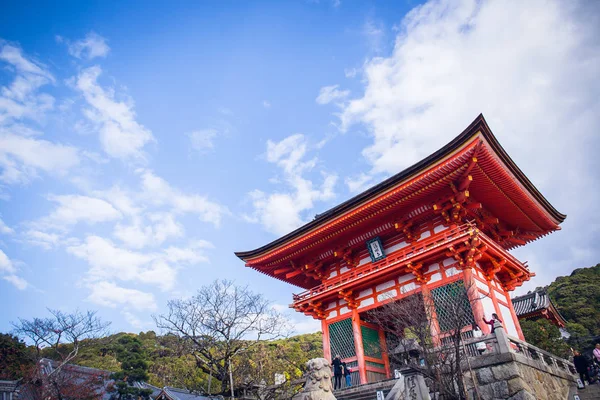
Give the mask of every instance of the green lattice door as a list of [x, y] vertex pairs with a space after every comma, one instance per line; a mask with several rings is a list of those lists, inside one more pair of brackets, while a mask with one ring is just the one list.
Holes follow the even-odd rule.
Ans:
[[431, 294], [434, 304], [440, 330], [442, 333], [468, 326], [475, 323], [471, 305], [469, 301], [464, 282], [459, 280], [431, 290]]

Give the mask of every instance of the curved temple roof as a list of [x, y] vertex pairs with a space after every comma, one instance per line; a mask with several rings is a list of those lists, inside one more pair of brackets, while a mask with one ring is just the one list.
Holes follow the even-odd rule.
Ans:
[[545, 290], [536, 290], [525, 295], [519, 296], [512, 299], [513, 307], [518, 318], [527, 318], [534, 317], [541, 314], [545, 310], [550, 310], [553, 314], [559, 324], [563, 326], [567, 323], [554, 305]]
[[[538, 234], [541, 236], [558, 229], [558, 225], [563, 222], [566, 216], [555, 209], [530, 181], [509, 156], [492, 133], [481, 113], [465, 130], [448, 144], [419, 162], [354, 197], [319, 215], [313, 220], [290, 233], [272, 242], [254, 250], [234, 253], [240, 258], [249, 264], [258, 257], [268, 254], [305, 236], [310, 235], [318, 229], [358, 208], [368, 202], [432, 168], [474, 141], [476, 136], [482, 138], [493, 160], [499, 161], [507, 171], [518, 184], [529, 198], [531, 203], [528, 208], [528, 212], [536, 211], [537, 214], [543, 214], [545, 220], [551, 222], [544, 227], [545, 232]], [[494, 177], [487, 177], [493, 185]]]

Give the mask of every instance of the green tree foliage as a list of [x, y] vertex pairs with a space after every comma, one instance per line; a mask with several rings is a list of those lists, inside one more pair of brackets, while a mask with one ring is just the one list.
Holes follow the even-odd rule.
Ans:
[[4, 334], [0, 333], [0, 379], [9, 380], [13, 380], [20, 379], [29, 374], [35, 366], [35, 363], [33, 358], [24, 342], [17, 337], [10, 334]]
[[527, 342], [556, 355], [563, 357], [568, 358], [570, 350], [568, 344], [564, 341], [558, 328], [546, 319], [542, 318], [534, 321], [528, 320], [520, 322], [523, 333]]
[[115, 380], [115, 388], [116, 392], [113, 397], [117, 399], [136, 399], [141, 398], [148, 399], [151, 392], [150, 390], [140, 389], [132, 385], [136, 382], [148, 381], [148, 375], [147, 371], [148, 367], [145, 350], [139, 337], [132, 335], [123, 335], [117, 339], [114, 349], [117, 361], [121, 362], [121, 371], [111, 374], [111, 378]]
[[[182, 388], [202, 393], [208, 387], [209, 375], [197, 367], [195, 358], [187, 353], [186, 343], [174, 335], [158, 335], [152, 331], [135, 334], [120, 333], [97, 339], [88, 339], [82, 348], [76, 361], [79, 365], [111, 371], [125, 384], [129, 377], [143, 378], [143, 374], [137, 374], [135, 366], [141, 355], [123, 358], [123, 352], [127, 349], [141, 350], [143, 355], [141, 359], [147, 363], [147, 379], [140, 379], [158, 387], [170, 386]], [[263, 382], [269, 385], [274, 384], [275, 374], [283, 374], [290, 382], [301, 377], [304, 371], [306, 362], [311, 358], [322, 357], [322, 337], [320, 332], [277, 340], [261, 341], [254, 347], [245, 352], [240, 353], [233, 363], [232, 368], [234, 372], [234, 385], [238, 388], [248, 387]], [[122, 399], [126, 399], [136, 394], [129, 392], [132, 386], [121, 384]], [[212, 388], [221, 388], [221, 382], [212, 376]], [[51, 351], [44, 351], [43, 356], [50, 358], [59, 357]], [[115, 397], [118, 398], [118, 385], [115, 384]]]
[[600, 264], [589, 268], [582, 268], [574, 270], [570, 276], [558, 277], [548, 288], [548, 293], [566, 320], [572, 323], [579, 324], [575, 328], [579, 337], [591, 335], [595, 336], [600, 335]]

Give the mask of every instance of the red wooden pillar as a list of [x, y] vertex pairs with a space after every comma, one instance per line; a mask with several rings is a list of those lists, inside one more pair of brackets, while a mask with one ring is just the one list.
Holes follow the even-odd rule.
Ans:
[[512, 301], [508, 293], [506, 291], [505, 295], [507, 303], [509, 307], [509, 310], [511, 314], [511, 317], [516, 328], [519, 339], [525, 341], [525, 339], [521, 329], [519, 321], [513, 306]]
[[321, 319], [322, 331], [323, 350], [324, 358], [325, 358], [331, 362], [332, 360], [330, 341], [329, 326], [325, 319], [323, 319], [322, 321]]
[[429, 289], [426, 284], [421, 286], [421, 291], [423, 298], [424, 306], [430, 322], [431, 328], [431, 333], [433, 342], [436, 347], [441, 344], [440, 335], [440, 330], [435, 309], [435, 305], [433, 300]]
[[[490, 296], [494, 305], [495, 313], [500, 316], [503, 314], [500, 311], [499, 305], [496, 296], [494, 287], [491, 282], [492, 281], [488, 281], [488, 287], [490, 292]], [[491, 316], [487, 316], [487, 318], [491, 318]], [[507, 318], [503, 316], [502, 316], [502, 318]]]
[[389, 361], [387, 345], [384, 332], [380, 328], [379, 333], [379, 337], [381, 350], [382, 358], [384, 362], [386, 373], [386, 378], [391, 378], [390, 364]]
[[467, 268], [463, 270], [464, 283], [466, 288], [469, 301], [474, 315], [474, 319], [477, 324], [485, 333], [489, 333], [488, 324], [483, 323], [484, 313], [483, 305], [479, 296], [479, 292], [476, 285], [475, 279], [473, 276], [473, 268]]
[[359, 372], [360, 383], [363, 384], [367, 383], [367, 378], [365, 357], [364, 350], [363, 346], [362, 333], [360, 325], [360, 317], [359, 313], [357, 309], [352, 309], [352, 324], [354, 340]]

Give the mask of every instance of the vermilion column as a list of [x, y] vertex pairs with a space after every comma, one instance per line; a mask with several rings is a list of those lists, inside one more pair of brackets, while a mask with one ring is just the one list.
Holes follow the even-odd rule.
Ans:
[[323, 319], [322, 321], [321, 319], [322, 331], [323, 350], [324, 358], [325, 358], [331, 362], [332, 360], [331, 350], [330, 343], [329, 326], [325, 319]]
[[473, 268], [467, 268], [463, 270], [464, 282], [467, 292], [468, 297], [473, 313], [475, 321], [485, 333], [489, 333], [489, 329], [488, 324], [483, 323], [484, 313], [483, 305], [479, 296], [479, 292], [476, 285], [475, 279], [473, 276]]
[[[488, 287], [490, 292], [490, 296], [492, 300], [494, 306], [495, 312], [498, 315], [503, 315], [500, 311], [499, 305], [496, 297], [495, 290], [493, 286], [489, 280], [488, 283]], [[501, 316], [505, 319], [507, 317]], [[489, 319], [492, 316], [488, 316]]]
[[367, 383], [366, 365], [364, 352], [363, 345], [362, 334], [360, 326], [360, 317], [359, 313], [357, 309], [352, 309], [352, 325], [354, 340], [359, 372], [360, 383], [363, 384]]
[[421, 287], [421, 291], [426, 312], [428, 316], [430, 323], [431, 327], [431, 333], [433, 342], [436, 347], [440, 345], [441, 343], [439, 335], [440, 335], [440, 330], [435, 309], [435, 305], [433, 300], [429, 289], [425, 283]]
[[386, 373], [386, 378], [391, 378], [390, 364], [389, 362], [388, 351], [384, 332], [381, 330], [379, 330], [379, 337], [381, 350], [382, 358], [384, 362]]
[[521, 329], [519, 321], [513, 306], [512, 301], [508, 293], [505, 293], [506, 300], [509, 307], [510, 312], [520, 340], [526, 341], [525, 340], [525, 339]]

